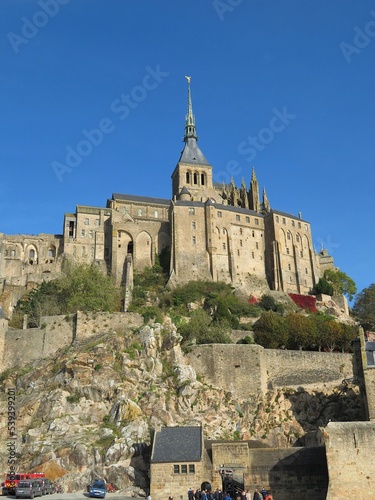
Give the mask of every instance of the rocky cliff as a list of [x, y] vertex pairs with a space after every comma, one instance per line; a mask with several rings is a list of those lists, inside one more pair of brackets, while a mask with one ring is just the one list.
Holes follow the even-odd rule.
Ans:
[[[329, 382], [308, 389], [292, 387], [274, 388], [270, 383], [266, 392], [242, 400], [230, 387], [208, 383], [196, 371], [181, 347], [181, 339], [172, 322], [162, 325], [158, 324], [101, 334], [72, 344], [46, 359], [4, 372], [2, 376], [0, 430], [2, 436], [6, 435], [7, 418], [6, 403], [9, 388], [16, 387], [17, 428], [17, 469], [45, 471], [51, 479], [56, 479], [68, 491], [82, 490], [95, 477], [103, 477], [129, 495], [145, 495], [147, 491], [150, 450], [153, 430], [162, 425], [202, 425], [207, 439], [255, 439], [271, 447], [315, 444], [315, 431], [330, 420], [353, 421], [363, 419], [357, 388]], [[7, 470], [7, 448], [2, 444], [0, 456], [0, 469], [4, 475]]]

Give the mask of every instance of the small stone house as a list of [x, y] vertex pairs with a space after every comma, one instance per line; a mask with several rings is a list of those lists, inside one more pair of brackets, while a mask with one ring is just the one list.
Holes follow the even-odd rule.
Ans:
[[195, 489], [199, 487], [207, 474], [206, 463], [204, 456], [203, 431], [201, 426], [192, 426], [188, 427], [163, 427], [159, 430], [155, 432], [153, 443], [150, 468], [150, 493], [153, 500], [167, 500], [169, 496], [173, 496], [174, 500], [187, 499], [187, 493], [189, 488]]

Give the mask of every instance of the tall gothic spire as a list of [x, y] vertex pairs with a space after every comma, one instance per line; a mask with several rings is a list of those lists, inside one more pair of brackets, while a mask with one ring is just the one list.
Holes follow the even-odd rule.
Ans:
[[192, 108], [192, 104], [190, 87], [190, 83], [191, 77], [186, 76], [185, 78], [187, 79], [188, 85], [188, 103], [186, 119], [185, 124], [185, 131], [184, 140], [186, 143], [188, 138], [194, 138], [195, 140], [199, 140], [196, 134], [195, 123], [195, 118], [193, 114]]

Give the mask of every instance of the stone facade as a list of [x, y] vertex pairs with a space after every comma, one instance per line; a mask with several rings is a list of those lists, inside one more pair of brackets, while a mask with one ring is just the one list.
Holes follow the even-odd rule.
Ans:
[[[218, 280], [245, 287], [250, 294], [255, 277], [268, 289], [304, 294], [310, 293], [326, 268], [334, 268], [332, 257], [324, 250], [318, 254], [314, 251], [310, 224], [299, 216], [272, 209], [264, 189], [261, 200], [256, 174], [253, 168], [249, 189], [243, 180], [240, 189], [232, 182], [228, 185], [216, 185], [213, 180], [213, 169], [198, 146], [189, 85], [188, 102], [183, 150], [172, 174], [172, 199], [164, 199], [121, 194], [113, 194], [104, 207], [97, 207], [77, 205], [75, 213], [65, 213], [62, 235], [26, 235], [8, 236], [0, 233], [0, 284], [5, 292], [12, 286], [27, 287], [31, 283], [38, 283], [59, 273], [64, 259], [70, 259], [76, 262], [95, 263], [113, 275], [119, 285], [129, 283], [128, 274], [154, 264], [156, 257], [164, 250], [170, 254], [170, 285], [194, 279]], [[5, 303], [6, 293], [0, 301], [5, 317], [10, 316], [14, 302]]]

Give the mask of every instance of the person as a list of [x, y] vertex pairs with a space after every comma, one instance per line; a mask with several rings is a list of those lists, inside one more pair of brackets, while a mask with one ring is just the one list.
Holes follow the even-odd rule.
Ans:
[[207, 494], [206, 490], [202, 490], [201, 493], [201, 500], [207, 500]]
[[228, 492], [226, 492], [225, 495], [225, 499], [223, 500], [232, 500]]
[[199, 487], [195, 492], [195, 496], [194, 494], [195, 500], [201, 500], [201, 491]]
[[194, 490], [191, 488], [189, 488], [188, 493], [188, 500], [193, 500], [194, 498]]
[[173, 496], [169, 496], [168, 499], [169, 500], [173, 500]]
[[271, 491], [268, 491], [267, 493], [267, 497], [266, 495], [265, 500], [273, 500], [272, 493], [271, 495]]
[[263, 500], [265, 500], [265, 499], [267, 495], [267, 491], [263, 486], [260, 492], [261, 496], [262, 496]]
[[262, 496], [257, 488], [254, 492], [253, 500], [262, 500]]
[[246, 491], [244, 490], [242, 490], [241, 496], [241, 500], [246, 500]]
[[249, 490], [246, 490], [246, 500], [251, 500], [251, 494]]

